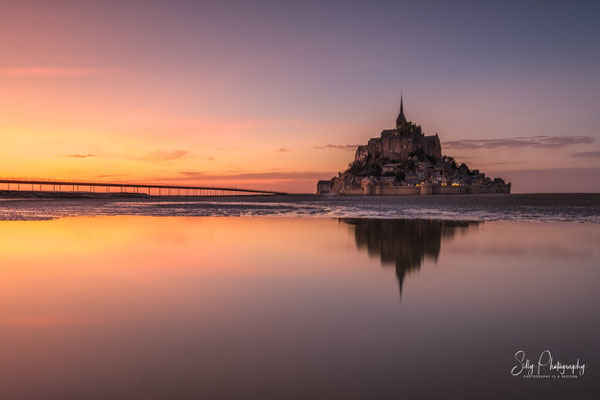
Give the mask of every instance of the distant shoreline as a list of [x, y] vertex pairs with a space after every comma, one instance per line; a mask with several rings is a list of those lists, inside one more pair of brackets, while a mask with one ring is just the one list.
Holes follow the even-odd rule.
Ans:
[[152, 196], [140, 193], [105, 193], [83, 192], [65, 192], [43, 191], [36, 191], [2, 190], [0, 192], [0, 198], [13, 199], [13, 198], [34, 199], [100, 199], [104, 198], [108, 199], [115, 198], [147, 198]]
[[[336, 195], [330, 194], [324, 195], [320, 195], [312, 193], [292, 193], [284, 195], [263, 195], [259, 194], [255, 195], [199, 196], [159, 195], [150, 195], [143, 193], [130, 193], [132, 192], [118, 193], [82, 192], [29, 191], [21, 190], [0, 190], [0, 199], [5, 200], [56, 199], [77, 200], [75, 199], [108, 200], [122, 200], [127, 199], [138, 200], [173, 199], [171, 200], [200, 199], [248, 199], [249, 201], [259, 199], [273, 199], [293, 201], [301, 198], [314, 200], [331, 201], [343, 201], [343, 199], [358, 199], [367, 197], [371, 199], [417, 198], [430, 197], [419, 195], [382, 195], [378, 196], [346, 195]], [[533, 196], [574, 196], [579, 195], [592, 196], [596, 195], [600, 198], [600, 193], [596, 192], [575, 192], [571, 193], [523, 193], [501, 194], [440, 194], [433, 196], [439, 198], [464, 197], [510, 197]]]

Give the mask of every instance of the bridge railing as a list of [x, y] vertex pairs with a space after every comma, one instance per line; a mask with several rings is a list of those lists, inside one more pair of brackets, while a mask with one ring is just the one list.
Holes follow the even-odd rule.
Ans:
[[[80, 187], [89, 187], [90, 191], [95, 192], [95, 188], [105, 188], [107, 193], [112, 193], [109, 188], [117, 188], [124, 193], [140, 193], [139, 189], [146, 190], [148, 195], [202, 196], [245, 195], [279, 195], [287, 193], [265, 190], [227, 187], [216, 187], [189, 185], [180, 185], [165, 183], [153, 183], [134, 181], [122, 182], [77, 180], [38, 178], [18, 178], [0, 177], [0, 184], [6, 184], [8, 190], [11, 190], [10, 185], [17, 184], [17, 190], [22, 190], [19, 185], [31, 185], [31, 190], [35, 192], [35, 185], [38, 185], [38, 191], [42, 191], [42, 186], [53, 186], [51, 191], [58, 192], [69, 192], [80, 191]], [[71, 190], [62, 190], [64, 186], [71, 186]], [[134, 189], [134, 192], [126, 192], [125, 189]], [[158, 193], [152, 194], [152, 189], [157, 189]], [[176, 190], [175, 194], [171, 194], [171, 190]], [[164, 195], [161, 190], [168, 190]]]

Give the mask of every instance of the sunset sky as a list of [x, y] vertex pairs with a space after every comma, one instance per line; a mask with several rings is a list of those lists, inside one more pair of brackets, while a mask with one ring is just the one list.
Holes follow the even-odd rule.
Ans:
[[0, 176], [185, 183], [272, 189], [294, 192], [315, 192], [316, 180], [331, 177], [353, 160], [355, 147], [394, 125], [402, 89], [407, 117], [422, 126], [426, 134], [439, 134], [443, 152], [487, 173], [513, 182], [514, 192], [600, 191], [600, 7], [593, 1], [541, 2], [315, 1], [4, 1], [0, 3]]

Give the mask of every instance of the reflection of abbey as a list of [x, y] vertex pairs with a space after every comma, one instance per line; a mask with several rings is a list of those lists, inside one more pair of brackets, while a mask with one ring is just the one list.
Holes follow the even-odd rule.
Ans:
[[452, 157], [442, 156], [441, 144], [438, 135], [425, 136], [420, 126], [407, 119], [404, 114], [403, 100], [401, 99], [400, 111], [396, 121], [396, 128], [383, 130], [380, 137], [370, 139], [367, 144], [357, 148], [355, 158], [346, 171], [331, 179], [319, 181], [316, 193], [355, 194], [471, 194], [510, 193], [510, 185], [499, 178], [493, 180], [476, 170], [470, 170], [465, 163], [458, 165]]
[[405, 277], [410, 274], [419, 271], [424, 260], [428, 259], [435, 263], [439, 257], [442, 241], [451, 239], [458, 233], [465, 233], [469, 228], [477, 226], [478, 222], [445, 221], [425, 220], [395, 220], [352, 218], [344, 218], [339, 221], [348, 225], [352, 228], [357, 248], [367, 251], [369, 255], [379, 257], [383, 266], [393, 265], [395, 269], [401, 295]]

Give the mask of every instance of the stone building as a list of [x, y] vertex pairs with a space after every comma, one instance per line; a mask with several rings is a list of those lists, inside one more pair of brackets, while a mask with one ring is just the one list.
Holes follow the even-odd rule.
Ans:
[[331, 181], [329, 180], [319, 180], [317, 184], [317, 194], [326, 194], [330, 193], [331, 189]]
[[356, 163], [372, 164], [387, 160], [386, 164], [409, 159], [412, 155], [419, 154], [427, 155], [433, 159], [437, 159], [441, 157], [441, 146], [439, 138], [437, 134], [430, 136], [425, 136], [420, 126], [407, 119], [404, 114], [403, 105], [403, 99], [401, 98], [400, 112], [396, 120], [396, 128], [383, 130], [378, 138], [373, 138], [369, 140], [367, 145], [359, 146], [356, 151], [355, 158]]

